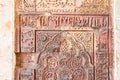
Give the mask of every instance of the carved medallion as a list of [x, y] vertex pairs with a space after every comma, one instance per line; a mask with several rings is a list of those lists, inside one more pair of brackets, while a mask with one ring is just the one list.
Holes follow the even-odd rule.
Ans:
[[15, 80], [113, 80], [110, 75], [112, 74], [111, 69], [112, 71], [113, 57], [112, 59], [113, 53], [113, 48], [112, 50], [113, 45], [112, 32], [111, 26], [110, 7], [110, 0], [18, 0], [16, 11], [16, 15], [17, 17], [15, 27], [16, 25], [16, 43], [15, 45], [16, 59]]

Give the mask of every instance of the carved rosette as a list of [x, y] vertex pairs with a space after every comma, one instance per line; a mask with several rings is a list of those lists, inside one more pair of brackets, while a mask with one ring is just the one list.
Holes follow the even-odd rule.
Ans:
[[16, 60], [15, 80], [112, 80], [110, 75], [110, 71], [112, 68], [112, 62], [113, 58], [112, 57], [113, 51], [112, 46], [113, 48], [112, 33], [112, 28], [111, 30], [109, 29], [111, 25], [110, 24], [110, 0], [18, 0], [16, 4], [17, 6], [16, 10], [19, 22], [16, 28], [16, 49], [15, 47], [16, 55]]

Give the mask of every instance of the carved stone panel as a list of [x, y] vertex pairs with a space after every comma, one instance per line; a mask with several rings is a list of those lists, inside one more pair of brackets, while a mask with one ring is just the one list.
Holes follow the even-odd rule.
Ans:
[[60, 13], [77, 13], [75, 12], [80, 13], [91, 13], [89, 14], [97, 13], [106, 14], [104, 13], [109, 13], [111, 7], [110, 4], [110, 0], [18, 0], [18, 6], [17, 10], [21, 12], [45, 12]]
[[113, 48], [112, 50], [113, 44], [111, 22], [111, 18], [109, 12], [110, 4], [110, 0], [18, 0], [16, 4], [17, 4], [16, 16], [17, 16], [16, 20], [18, 21], [16, 25], [16, 46], [15, 50], [16, 54], [16, 63], [15, 76], [15, 80], [113, 80], [111, 75], [112, 75], [111, 69], [112, 71], [113, 65], [112, 67], [113, 61]]
[[[71, 31], [37, 31], [37, 32], [36, 36], [40, 36], [35, 38], [37, 38], [36, 40], [37, 44], [40, 43], [42, 44], [37, 46], [41, 47], [40, 51], [38, 48], [37, 52], [38, 51], [42, 54], [39, 54], [37, 64], [38, 62], [38, 69], [42, 71], [42, 76], [38, 76], [41, 77], [42, 79], [43, 80], [48, 80], [49, 78], [55, 80], [65, 80], [69, 79], [76, 80], [86, 80], [93, 79], [93, 77], [90, 76], [89, 71], [90, 69], [93, 73], [93, 64], [92, 65], [93, 59], [92, 61], [93, 53], [93, 34], [92, 32], [91, 32]], [[43, 36], [39, 34], [43, 34], [46, 35], [46, 38], [50, 38], [48, 37], [52, 35], [52, 38], [47, 40], [47, 39], [45, 40], [48, 42], [43, 43], [44, 42], [42, 41], [39, 42], [39, 39], [37, 39]], [[53, 76], [48, 77], [47, 74], [49, 74], [49, 72], [52, 73]], [[45, 37], [44, 35], [44, 41], [45, 39]], [[91, 75], [93, 76], [95, 74]], [[42, 43], [44, 44], [43, 46]], [[38, 33], [39, 35], [37, 35]], [[41, 51], [43, 52], [40, 52]], [[43, 74], [44, 73], [46, 74]]]

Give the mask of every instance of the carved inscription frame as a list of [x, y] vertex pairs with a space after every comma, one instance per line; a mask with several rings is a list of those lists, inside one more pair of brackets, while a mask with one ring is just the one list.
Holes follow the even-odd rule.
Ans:
[[111, 16], [110, 11], [110, 0], [103, 0], [105, 1], [99, 0], [16, 0], [15, 15], [15, 45], [16, 63], [15, 76], [15, 80], [113, 80], [113, 33]]

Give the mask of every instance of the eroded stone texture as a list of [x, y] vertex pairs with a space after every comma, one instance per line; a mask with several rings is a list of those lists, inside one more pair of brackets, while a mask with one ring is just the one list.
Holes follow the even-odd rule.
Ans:
[[55, 0], [19, 0], [17, 1], [16, 2], [16, 20], [15, 24], [16, 32], [16, 49], [15, 47], [16, 55], [16, 61], [15, 80], [69, 80], [113, 80], [112, 72], [113, 68], [113, 38], [111, 20], [110, 8], [111, 8], [110, 4], [110, 0]]
[[19, 11], [28, 12], [35, 12], [33, 11], [42, 12], [52, 12], [59, 13], [57, 12], [61, 13], [66, 12], [70, 13], [70, 12], [85, 13], [109, 13], [110, 7], [110, 0], [20, 0], [18, 1], [19, 5], [18, 9]]

